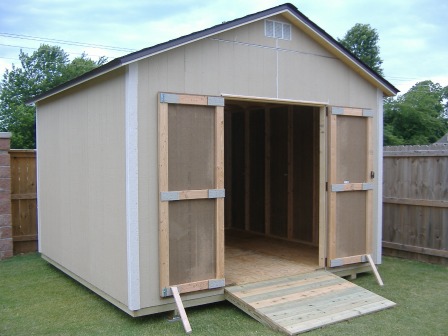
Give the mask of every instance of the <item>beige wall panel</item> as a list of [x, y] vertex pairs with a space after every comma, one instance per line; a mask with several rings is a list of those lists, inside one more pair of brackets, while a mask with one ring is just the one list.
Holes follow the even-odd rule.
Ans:
[[65, 95], [59, 99], [50, 99], [38, 106], [38, 123], [39, 205], [42, 233], [41, 245], [42, 253], [101, 290], [125, 304], [127, 303], [126, 231], [125, 210], [125, 183], [124, 82], [123, 71], [108, 75], [87, 85], [88, 90], [71, 90], [71, 95]]
[[216, 62], [210, 60], [217, 60], [219, 56], [219, 48], [216, 47], [216, 42], [208, 40], [203, 40], [191, 45], [188, 45], [180, 49], [180, 54], [183, 50], [185, 55], [184, 61], [185, 65], [185, 76], [184, 73], [177, 74], [184, 78], [185, 82], [185, 93], [203, 94], [210, 91], [215, 92], [218, 90], [219, 82], [216, 77], [217, 71]]

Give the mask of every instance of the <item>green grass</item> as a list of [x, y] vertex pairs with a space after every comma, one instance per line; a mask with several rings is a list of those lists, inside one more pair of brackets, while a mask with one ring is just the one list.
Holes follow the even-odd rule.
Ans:
[[[139, 318], [132, 318], [53, 267], [40, 258], [38, 254], [28, 254], [0, 262], [0, 335], [180, 335], [184, 334], [181, 322], [169, 323], [165, 313]], [[377, 285], [372, 274], [363, 275], [353, 282], [398, 303], [396, 307], [329, 326], [307, 333], [306, 336], [326, 335], [448, 335], [448, 267], [386, 257], [379, 270], [386, 285], [382, 288]], [[281, 335], [268, 329], [227, 302], [186, 309], [195, 335]]]

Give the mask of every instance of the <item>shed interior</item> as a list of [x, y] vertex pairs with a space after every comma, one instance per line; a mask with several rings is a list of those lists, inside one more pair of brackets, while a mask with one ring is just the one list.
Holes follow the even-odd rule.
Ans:
[[319, 108], [310, 106], [278, 104], [228, 100], [225, 105], [225, 187], [226, 191], [225, 206], [225, 234], [226, 250], [225, 271], [227, 284], [239, 284], [307, 272], [319, 268], [318, 256], [319, 230]]

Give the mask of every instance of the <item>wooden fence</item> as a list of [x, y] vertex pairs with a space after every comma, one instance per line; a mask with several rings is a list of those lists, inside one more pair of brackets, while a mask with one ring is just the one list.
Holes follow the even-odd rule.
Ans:
[[410, 146], [384, 147], [383, 213], [383, 254], [413, 258], [424, 261], [448, 264], [448, 145], [434, 145], [430, 146]]
[[10, 150], [11, 174], [11, 205], [13, 236], [13, 248], [14, 254], [37, 251], [37, 212], [36, 169], [36, 150]]

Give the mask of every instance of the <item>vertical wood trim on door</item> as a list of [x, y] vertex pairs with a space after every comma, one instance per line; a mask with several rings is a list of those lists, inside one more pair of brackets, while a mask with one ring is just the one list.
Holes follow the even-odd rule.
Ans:
[[[159, 271], [160, 281], [160, 288], [169, 288], [169, 202], [163, 202], [159, 199], [159, 261], [160, 267]], [[159, 110], [158, 121], [159, 141], [158, 154], [159, 160], [159, 191], [164, 192], [168, 191], [168, 103], [159, 103]]]
[[326, 113], [327, 107], [321, 107], [319, 110], [319, 119], [318, 117], [319, 126], [318, 130], [319, 134], [319, 201], [319, 239], [318, 237], [319, 245], [319, 267], [325, 267], [325, 259], [327, 255], [327, 239], [328, 235], [327, 230], [327, 198], [325, 190], [327, 179], [327, 145], [326, 136], [327, 136]]
[[329, 118], [329, 123], [328, 127], [329, 133], [329, 149], [330, 153], [329, 160], [328, 198], [329, 198], [328, 238], [329, 239], [328, 246], [328, 260], [330, 261], [336, 257], [336, 193], [331, 192], [331, 184], [336, 181], [337, 171], [336, 172], [337, 164], [336, 166], [337, 152], [336, 144], [337, 136], [337, 119], [336, 115], [330, 114]]
[[[373, 207], [372, 209], [373, 191], [369, 189], [366, 193], [366, 200], [367, 204], [366, 211], [366, 250], [367, 254], [372, 254], [373, 251], [372, 247], [373, 237]], [[372, 143], [372, 118], [368, 117], [366, 121], [367, 123], [367, 168], [365, 182], [371, 182], [371, 171], [373, 171], [373, 159], [374, 153]]]
[[[216, 106], [215, 125], [215, 159], [216, 163], [215, 180], [215, 189], [224, 189], [224, 106]], [[224, 252], [225, 248], [224, 243], [224, 198], [217, 198], [216, 201], [216, 278], [220, 279], [224, 277]]]
[[232, 112], [223, 114], [225, 119], [224, 124], [227, 125], [224, 129], [225, 131], [225, 148], [226, 148], [225, 152], [227, 156], [225, 159], [225, 172], [226, 180], [225, 187], [227, 191], [227, 196], [225, 202], [225, 215], [226, 221], [225, 226], [230, 227], [232, 212], [232, 160], [233, 153], [232, 152], [232, 131], [231, 133], [232, 125]]

